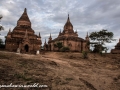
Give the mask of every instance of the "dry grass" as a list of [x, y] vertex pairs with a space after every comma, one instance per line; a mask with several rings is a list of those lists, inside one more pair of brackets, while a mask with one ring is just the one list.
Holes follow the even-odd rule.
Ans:
[[[28, 85], [36, 83], [48, 85], [48, 88], [41, 88], [43, 89], [37, 88], [26, 88], [28, 89], [22, 88], [9, 88], [9, 90], [35, 90], [120, 90], [120, 55], [110, 54], [105, 55], [101, 57], [100, 55], [96, 54], [97, 55], [92, 54], [88, 54], [88, 59], [83, 59], [81, 53], [73, 53], [49, 52], [44, 55], [34, 55], [22, 54], [18, 54], [7, 52], [0, 52], [0, 84], [11, 84], [9, 83], [18, 84], [24, 84]], [[3, 88], [0, 90], [8, 90], [7, 88]]]

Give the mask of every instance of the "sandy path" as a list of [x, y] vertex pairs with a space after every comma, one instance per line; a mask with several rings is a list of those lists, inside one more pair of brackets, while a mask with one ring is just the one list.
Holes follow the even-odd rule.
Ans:
[[[102, 61], [90, 60], [75, 60], [62, 58], [54, 52], [52, 53], [47, 53], [44, 55], [21, 55], [28, 58], [40, 59], [47, 62], [52, 62], [56, 64], [56, 65], [53, 66], [49, 65], [46, 67], [54, 71], [53, 82], [57, 82], [58, 78], [59, 79], [62, 81], [57, 83], [64, 84], [66, 85], [64, 86], [67, 87], [72, 88], [72, 90], [120, 90], [120, 88], [115, 86], [114, 78], [120, 75], [119, 70], [120, 72], [120, 69], [113, 70], [108, 68], [109, 64], [110, 63], [105, 63], [105, 61], [101, 60]], [[67, 79], [70, 81], [68, 82], [64, 81]], [[56, 87], [56, 85], [54, 84], [51, 86]], [[61, 87], [61, 85], [59, 86], [58, 84], [58, 87]], [[58, 89], [54, 89], [52, 90], [56, 90]], [[61, 90], [63, 89], [59, 89], [57, 90]], [[84, 87], [84, 89], [81, 88]], [[64, 83], [68, 83], [66, 84]], [[119, 82], [118, 84], [120, 84]], [[65, 90], [67, 90], [66, 88]], [[71, 79], [73, 80], [70, 80]]]
[[[76, 81], [76, 82], [80, 82], [77, 80], [79, 80], [85, 84], [87, 85], [85, 86], [92, 90], [108, 90], [108, 87], [109, 89], [111, 85], [114, 77], [115, 77], [120, 73], [116, 70], [111, 70], [101, 67], [97, 67], [97, 65], [94, 65], [94, 63], [89, 66], [88, 63], [90, 62], [86, 62], [73, 60], [64, 59], [64, 61], [61, 57], [60, 59], [56, 54], [55, 57], [54, 56], [53, 58], [54, 54], [50, 55], [52, 54], [45, 56], [44, 58], [48, 59], [48, 60], [56, 62], [58, 65], [59, 63], [60, 68], [55, 68], [57, 72], [56, 76], [69, 76], [73, 77]], [[117, 89], [112, 89], [115, 90]]]

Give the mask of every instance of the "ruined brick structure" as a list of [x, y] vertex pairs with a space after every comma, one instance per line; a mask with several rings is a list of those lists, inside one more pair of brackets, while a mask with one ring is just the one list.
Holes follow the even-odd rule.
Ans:
[[64, 47], [68, 47], [70, 50], [71, 51], [77, 51], [81, 52], [84, 51], [88, 51], [89, 50], [89, 46], [87, 44], [89, 41], [88, 33], [87, 35], [85, 39], [85, 40], [79, 37], [78, 36], [77, 31], [74, 32], [72, 23], [70, 21], [69, 14], [68, 17], [67, 21], [64, 26], [62, 33], [60, 29], [60, 31], [58, 37], [52, 40], [51, 33], [48, 41], [48, 42], [47, 44], [45, 40], [44, 46], [45, 50], [53, 51], [57, 51], [59, 49], [55, 47], [55, 45], [57, 42], [61, 42]]
[[5, 46], [6, 50], [13, 51], [15, 51], [16, 53], [17, 49], [20, 49], [20, 52], [23, 53], [34, 53], [38, 50], [40, 49], [42, 43], [41, 41], [41, 37], [39, 32], [39, 36], [35, 35], [34, 31], [31, 27], [31, 21], [29, 20], [29, 16], [28, 18], [26, 7], [22, 15], [17, 22], [17, 26], [14, 28], [12, 32], [11, 31], [10, 29], [8, 33], [9, 34], [7, 34], [5, 42]]
[[120, 54], [120, 38], [119, 41], [115, 46], [115, 49], [113, 49], [112, 48], [111, 53], [116, 54]]

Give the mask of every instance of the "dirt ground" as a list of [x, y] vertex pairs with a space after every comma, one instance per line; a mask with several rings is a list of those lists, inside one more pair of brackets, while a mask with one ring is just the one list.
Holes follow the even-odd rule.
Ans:
[[[37, 55], [23, 54], [19, 54], [11, 52], [6, 52], [0, 51], [0, 85], [4, 85], [4, 84], [8, 85], [11, 83], [17, 85], [22, 84], [26, 85], [30, 85], [35, 83], [39, 83], [39, 85], [46, 85], [49, 87], [45, 87], [39, 88], [41, 87], [36, 88], [30, 87], [32, 88], [25, 88], [19, 87], [13, 88], [9, 88], [9, 90], [120, 90], [120, 54], [105, 54], [101, 56], [97, 54], [88, 54], [88, 58], [87, 59], [83, 59], [81, 53], [65, 52], [64, 53], [60, 52], [47, 52], [43, 55]], [[0, 90], [8, 90], [8, 88], [0, 88]]]

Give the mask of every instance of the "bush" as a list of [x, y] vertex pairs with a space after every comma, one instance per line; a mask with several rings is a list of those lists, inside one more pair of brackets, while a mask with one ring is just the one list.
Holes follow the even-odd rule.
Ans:
[[5, 45], [2, 39], [0, 39], [0, 48], [4, 49], [5, 47]]
[[86, 55], [88, 55], [87, 51], [83, 51], [82, 53], [83, 57], [82, 55], [83, 59], [85, 59], [89, 57]]
[[4, 43], [3, 45], [2, 43], [0, 46], [1, 49], [4, 49], [5, 47]]
[[59, 52], [62, 47], [63, 47], [62, 42], [56, 42], [56, 44], [54, 44], [54, 47], [57, 47]]
[[62, 47], [61, 50], [63, 52], [69, 51], [70, 50], [69, 47]]

